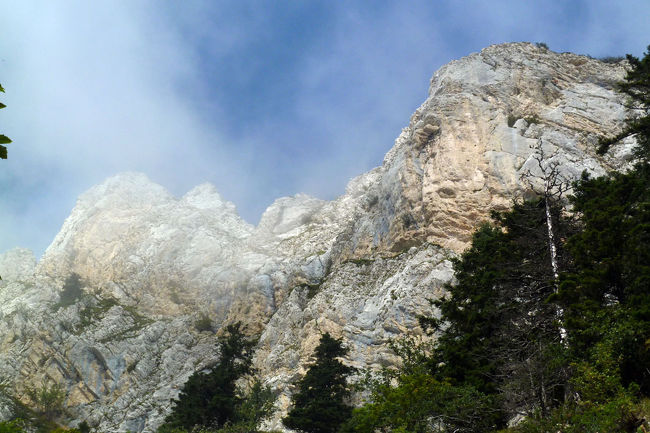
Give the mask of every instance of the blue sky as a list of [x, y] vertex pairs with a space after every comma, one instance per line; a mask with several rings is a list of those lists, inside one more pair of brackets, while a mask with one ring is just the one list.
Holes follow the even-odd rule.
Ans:
[[441, 65], [495, 43], [515, 41], [545, 42], [552, 50], [589, 54], [596, 57], [631, 53], [640, 57], [650, 42], [650, 2], [643, 1], [251, 1], [67, 0], [47, 1], [7, 0], [0, 16], [0, 81], [7, 93], [0, 98], [8, 107], [0, 112], [0, 132], [12, 137], [8, 160], [0, 162], [0, 252], [19, 245], [33, 249], [39, 257], [59, 230], [79, 194], [113, 174], [129, 170], [141, 171], [179, 196], [201, 182], [213, 182], [224, 197], [234, 202], [243, 218], [255, 224], [266, 207], [277, 197], [304, 192], [327, 200], [342, 194], [349, 179], [379, 165], [413, 112], [425, 98], [430, 77]]

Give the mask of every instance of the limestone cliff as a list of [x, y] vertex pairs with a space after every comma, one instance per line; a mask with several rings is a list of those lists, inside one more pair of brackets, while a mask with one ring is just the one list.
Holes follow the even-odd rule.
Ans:
[[359, 256], [378, 249], [393, 250], [427, 241], [460, 251], [466, 246], [473, 228], [489, 215], [490, 210], [507, 208], [513, 197], [523, 191], [520, 176], [530, 168], [535, 146], [541, 141], [548, 155], [554, 154], [563, 172], [572, 179], [586, 169], [598, 175], [629, 158], [629, 148], [620, 145], [614, 158], [601, 158], [594, 153], [598, 137], [619, 131], [625, 115], [622, 96], [615, 93], [613, 85], [624, 77], [624, 64], [611, 65], [583, 56], [567, 53], [560, 54], [525, 43], [492, 46], [442, 67], [432, 78], [427, 99], [415, 112], [384, 160], [379, 181], [373, 191], [373, 205], [350, 230], [351, 240], [342, 247], [345, 255]]
[[[66, 391], [67, 416], [107, 432], [155, 431], [187, 377], [217, 359], [214, 332], [225, 323], [242, 320], [250, 332], [260, 335], [255, 361], [265, 380], [278, 391], [278, 414], [267, 426], [277, 429], [279, 416], [290, 402], [291, 386], [300, 375], [322, 331], [342, 337], [351, 349], [347, 362], [359, 368], [375, 368], [395, 362], [387, 344], [391, 338], [406, 333], [420, 333], [415, 316], [433, 312], [428, 299], [439, 297], [453, 274], [450, 258], [466, 247], [472, 231], [494, 209], [506, 209], [514, 197], [526, 191], [520, 175], [534, 168], [536, 147], [541, 146], [569, 179], [587, 170], [599, 175], [612, 168], [623, 166], [629, 158], [629, 142], [616, 146], [612, 157], [601, 158], [593, 151], [598, 137], [619, 132], [626, 112], [612, 85], [623, 78], [625, 64], [607, 64], [581, 55], [555, 53], [527, 43], [496, 45], [442, 67], [432, 78], [428, 97], [411, 118], [381, 166], [352, 180], [341, 198], [328, 202], [300, 194], [276, 200], [266, 211], [257, 227], [246, 224], [210, 184], [200, 185], [178, 199], [139, 173], [116, 175], [82, 195], [39, 264], [27, 250], [14, 250], [0, 256], [0, 373], [13, 394], [29, 404], [25, 389], [45, 383], [60, 383]], [[74, 302], [64, 302], [60, 292], [68, 275], [78, 273], [85, 285]], [[196, 325], [199, 318], [210, 318], [214, 329]], [[0, 416], [6, 416], [8, 409], [0, 401]]]

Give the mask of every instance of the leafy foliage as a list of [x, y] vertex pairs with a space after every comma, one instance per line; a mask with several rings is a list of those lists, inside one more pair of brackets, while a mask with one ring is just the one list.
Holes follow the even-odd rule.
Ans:
[[490, 397], [480, 393], [470, 386], [454, 386], [447, 382], [440, 382], [432, 376], [424, 373], [400, 376], [399, 386], [382, 385], [373, 392], [371, 403], [354, 410], [352, 418], [341, 431], [343, 432], [368, 433], [379, 431], [401, 431], [419, 433], [442, 431], [471, 432], [478, 428], [487, 431], [493, 426], [491, 417], [486, 416], [493, 404]]
[[293, 407], [283, 421], [284, 425], [289, 428], [308, 433], [325, 433], [336, 432], [341, 424], [350, 417], [352, 409], [346, 402], [350, 394], [346, 379], [353, 369], [343, 364], [338, 358], [343, 356], [347, 353], [347, 349], [343, 347], [341, 341], [331, 337], [330, 333], [324, 333], [321, 338], [320, 342], [315, 352], [315, 360], [305, 375], [297, 384], [298, 389], [293, 398]]
[[10, 421], [4, 421], [0, 422], [0, 433], [23, 433], [25, 432], [24, 428], [24, 424], [22, 420], [12, 420]]
[[[2, 134], [0, 134], [0, 159], [7, 159], [7, 149], [5, 145], [4, 147], [4, 144], [8, 144], [12, 142], [12, 140], [6, 136]], [[1, 103], [0, 104], [0, 109], [4, 108], [7, 106], [5, 104]], [[4, 93], [5, 92], [4, 88], [0, 85], [0, 92]]]
[[402, 364], [400, 370], [384, 369], [377, 378], [369, 380], [371, 393], [367, 404], [353, 410], [352, 417], [341, 428], [341, 433], [366, 433], [394, 431], [405, 432], [421, 432], [442, 431], [446, 428], [451, 431], [468, 432], [477, 426], [487, 432], [494, 424], [494, 419], [489, 415], [494, 404], [491, 398], [479, 392], [470, 386], [455, 386], [446, 381], [439, 381], [429, 373], [429, 354], [432, 347], [430, 341], [419, 341], [409, 336], [391, 342], [390, 347], [401, 358]]

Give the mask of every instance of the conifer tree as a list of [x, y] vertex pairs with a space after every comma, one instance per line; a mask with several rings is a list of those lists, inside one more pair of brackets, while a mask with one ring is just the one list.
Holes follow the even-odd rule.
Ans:
[[238, 393], [236, 382], [253, 371], [252, 360], [254, 341], [247, 338], [242, 332], [240, 323], [227, 326], [223, 336], [219, 338], [220, 350], [220, 361], [206, 372], [201, 371], [193, 374], [185, 384], [179, 395], [178, 399], [174, 401], [174, 408], [159, 431], [171, 431], [175, 428], [182, 428], [190, 430], [196, 426], [222, 427], [228, 421], [236, 421], [237, 408], [244, 399]]
[[627, 59], [630, 65], [630, 69], [627, 74], [624, 81], [618, 84], [618, 89], [629, 97], [629, 108], [633, 111], [626, 124], [626, 126], [621, 133], [612, 138], [602, 139], [599, 151], [601, 153], [605, 153], [611, 145], [627, 137], [633, 136], [636, 139], [637, 145], [634, 151], [635, 156], [641, 161], [646, 163], [650, 163], [650, 45], [643, 58], [639, 59], [631, 55], [627, 54]]
[[573, 349], [576, 354], [589, 353], [593, 346], [608, 338], [614, 328], [619, 334], [613, 341], [615, 356], [620, 359], [620, 374], [624, 387], [634, 383], [640, 386], [643, 394], [650, 395], [650, 344], [650, 105], [650, 46], [642, 60], [627, 55], [631, 67], [624, 82], [618, 85], [619, 90], [629, 96], [631, 115], [622, 133], [612, 139], [603, 141], [600, 151], [606, 151], [609, 145], [625, 137], [634, 136], [637, 144], [634, 152], [638, 159], [633, 169], [625, 173], [613, 173], [606, 177], [590, 178], [586, 173], [574, 186], [574, 195], [571, 200], [574, 211], [579, 217], [580, 230], [568, 240], [567, 246], [574, 262], [574, 271], [563, 276], [559, 299], [567, 311], [567, 325], [570, 330]]
[[350, 394], [346, 380], [347, 376], [353, 372], [353, 368], [345, 365], [338, 359], [346, 354], [348, 350], [342, 346], [341, 341], [332, 337], [329, 333], [324, 333], [321, 338], [320, 342], [315, 352], [315, 360], [305, 375], [297, 385], [297, 391], [293, 397], [293, 407], [282, 421], [286, 427], [307, 433], [333, 433], [338, 431], [340, 425], [350, 417], [352, 408], [346, 401]]
[[[500, 402], [495, 410], [501, 411], [501, 422], [518, 413], [531, 413], [537, 410], [547, 411], [561, 399], [566, 376], [563, 364], [552, 361], [562, 350], [556, 306], [545, 301], [555, 292], [555, 270], [550, 259], [547, 226], [547, 200], [543, 199], [516, 204], [511, 211], [493, 214], [494, 224], [483, 225], [474, 235], [471, 247], [454, 264], [457, 283], [448, 287], [449, 296], [436, 302], [441, 314], [441, 319], [423, 319], [423, 324], [436, 327], [441, 333], [432, 361], [434, 376], [458, 386], [470, 386], [487, 395], [498, 395]], [[560, 234], [567, 229], [559, 216], [559, 208], [556, 203], [550, 208], [556, 233]], [[556, 252], [558, 267], [562, 268], [565, 254], [560, 247]]]

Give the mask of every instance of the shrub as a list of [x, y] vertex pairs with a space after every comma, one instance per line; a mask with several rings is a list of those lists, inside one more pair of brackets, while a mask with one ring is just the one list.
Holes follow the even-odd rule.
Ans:
[[195, 329], [199, 332], [213, 332], [213, 324], [211, 318], [207, 314], [202, 312], [194, 323]]
[[71, 275], [67, 277], [62, 290], [60, 294], [60, 299], [56, 309], [66, 307], [75, 303], [83, 294], [82, 288], [83, 284], [80, 276], [76, 273], [72, 273]]
[[5, 421], [0, 422], [0, 433], [25, 433], [22, 420], [17, 419], [19, 420]]
[[29, 397], [35, 405], [35, 410], [49, 420], [61, 414], [63, 410], [63, 405], [66, 395], [65, 391], [60, 384], [55, 384], [49, 385], [44, 381], [39, 388], [34, 388], [28, 387], [26, 391]]
[[625, 58], [624, 56], [606, 56], [598, 59], [600, 61], [605, 63], [612, 64], [618, 63], [626, 59]]

